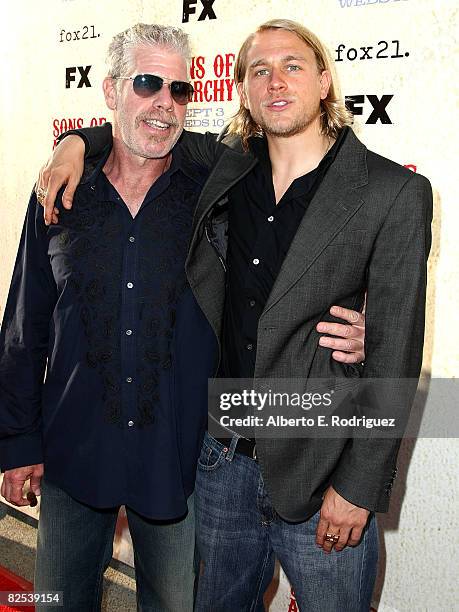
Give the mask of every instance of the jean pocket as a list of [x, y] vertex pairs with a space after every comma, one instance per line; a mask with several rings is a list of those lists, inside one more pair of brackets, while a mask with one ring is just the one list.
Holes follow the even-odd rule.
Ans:
[[204, 440], [202, 447], [200, 455], [198, 459], [198, 468], [204, 471], [211, 471], [217, 469], [221, 465], [222, 465], [225, 459], [225, 453], [223, 450], [223, 448], [219, 451], [206, 443]]

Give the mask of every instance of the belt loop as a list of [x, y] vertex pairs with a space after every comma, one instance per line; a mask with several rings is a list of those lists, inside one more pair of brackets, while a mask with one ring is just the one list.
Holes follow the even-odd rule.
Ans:
[[235, 453], [237, 444], [240, 437], [242, 437], [237, 434], [234, 434], [231, 440], [231, 443], [225, 457], [227, 461], [232, 461], [233, 458]]

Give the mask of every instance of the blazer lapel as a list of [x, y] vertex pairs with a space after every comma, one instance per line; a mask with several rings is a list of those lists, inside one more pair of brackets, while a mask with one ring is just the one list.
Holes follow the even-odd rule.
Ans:
[[366, 148], [360, 143], [350, 129], [346, 139], [343, 144], [334, 162], [329, 169], [308, 208], [304, 216], [282, 265], [265, 307], [263, 314], [271, 308], [309, 268], [321, 253], [355, 213], [364, 203], [356, 191], [356, 187], [366, 184], [368, 180], [366, 161]]
[[251, 154], [241, 153], [228, 147], [220, 157], [216, 163], [208, 179], [205, 184], [198, 202], [193, 221], [192, 232], [193, 237], [200, 225], [212, 206], [226, 194], [230, 188], [240, 180], [256, 165], [257, 161]]

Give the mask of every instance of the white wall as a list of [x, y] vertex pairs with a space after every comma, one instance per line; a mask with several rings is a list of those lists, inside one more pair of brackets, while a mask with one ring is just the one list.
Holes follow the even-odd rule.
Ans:
[[[256, 25], [272, 17], [289, 17], [303, 22], [325, 41], [334, 55], [339, 43], [351, 47], [373, 46], [372, 55], [384, 49], [387, 40], [389, 56], [397, 52], [404, 57], [341, 61], [337, 65], [344, 95], [395, 95], [386, 108], [392, 124], [365, 125], [372, 108], [366, 100], [362, 116], [356, 118], [356, 129], [367, 146], [402, 164], [412, 164], [432, 181], [435, 197], [434, 241], [431, 255], [424, 372], [427, 377], [456, 377], [459, 372], [459, 338], [456, 309], [459, 281], [458, 270], [459, 258], [457, 188], [457, 137], [455, 133], [458, 82], [457, 5], [453, 0], [438, 2], [424, 0], [324, 0], [318, 1], [282, 0], [248, 3], [244, 0], [215, 0], [213, 7], [218, 19], [198, 22], [194, 14], [183, 26], [193, 39], [196, 55], [205, 56], [206, 80], [214, 80], [213, 61], [218, 54], [236, 53], [242, 40]], [[3, 3], [0, 74], [0, 160], [1, 176], [0, 307], [3, 311], [26, 204], [39, 167], [49, 154], [53, 144], [53, 122], [81, 118], [86, 126], [92, 118], [108, 117], [99, 85], [104, 73], [103, 57], [111, 35], [139, 21], [181, 24], [182, 2], [83, 0], [18, 0]], [[376, 596], [381, 611], [450, 611], [457, 608], [458, 545], [457, 478], [458, 440], [446, 439], [421, 439], [414, 444], [406, 440], [400, 458], [400, 469], [389, 514], [381, 518], [382, 540], [382, 561]], [[194, 121], [206, 115], [210, 123], [228, 119], [237, 104], [228, 100], [230, 82], [226, 83], [225, 100], [192, 104], [190, 109], [208, 109], [194, 116]], [[91, 88], [65, 88], [65, 67], [90, 65]], [[287, 585], [283, 577], [271, 610], [288, 610], [290, 598]], [[127, 539], [120, 539], [117, 555], [126, 560], [131, 559]], [[79, 31], [80, 40], [60, 41], [61, 31]], [[81, 39], [87, 25], [88, 39]], [[201, 7], [199, 0], [195, 8], [199, 15]]]

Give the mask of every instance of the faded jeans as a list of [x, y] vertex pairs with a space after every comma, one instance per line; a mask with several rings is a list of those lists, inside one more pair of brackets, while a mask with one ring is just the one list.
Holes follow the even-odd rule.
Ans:
[[227, 450], [207, 433], [198, 464], [196, 487], [196, 529], [198, 548], [204, 567], [199, 579], [196, 612], [261, 612], [263, 608], [263, 595], [272, 578], [275, 559], [277, 556], [294, 590], [300, 612], [369, 612], [376, 573], [378, 541], [375, 517], [371, 517], [358, 546], [327, 554], [314, 543], [319, 513], [302, 523], [287, 523], [278, 516], [269, 499], [257, 462], [250, 458], [235, 452], [235, 437]]
[[[35, 575], [35, 591], [63, 591], [64, 608], [37, 606], [37, 610], [72, 612], [95, 612], [100, 610], [102, 593], [103, 575], [112, 558], [114, 533], [119, 508], [104, 510], [95, 509], [77, 501], [55, 485], [43, 479], [41, 486], [41, 506], [38, 530], [37, 553]], [[176, 522], [154, 521], [145, 518], [126, 507], [128, 523], [133, 543], [137, 592], [137, 609], [142, 612], [192, 612], [193, 606], [195, 532], [194, 527], [194, 495], [188, 499], [189, 512], [185, 518]]]

